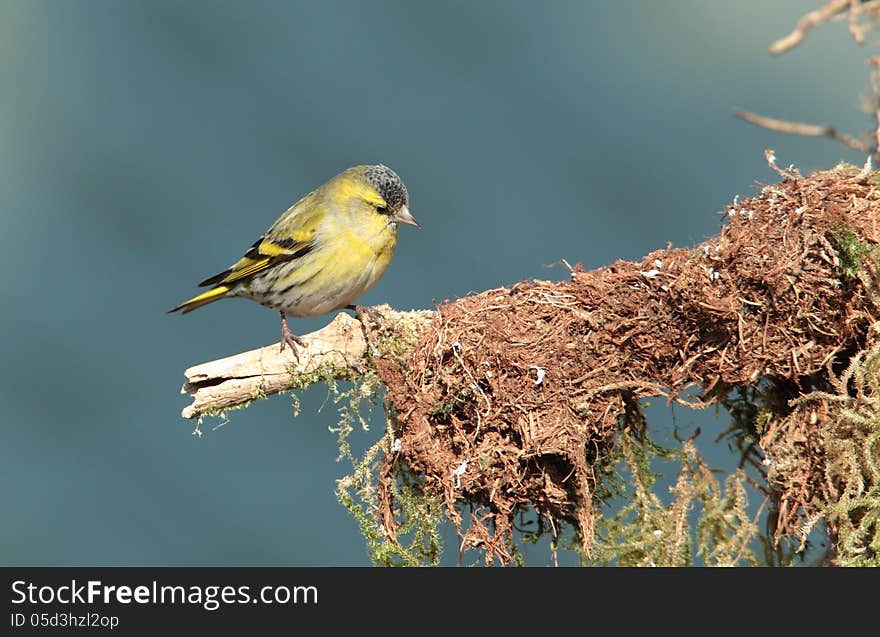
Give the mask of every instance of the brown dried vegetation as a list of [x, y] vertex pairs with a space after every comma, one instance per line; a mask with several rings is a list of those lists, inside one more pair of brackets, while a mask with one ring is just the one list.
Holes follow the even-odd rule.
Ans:
[[[869, 174], [842, 166], [805, 177], [792, 170], [782, 182], [763, 187], [758, 196], [729, 205], [721, 234], [694, 248], [657, 250], [638, 263], [622, 261], [588, 273], [575, 266], [568, 282], [528, 281], [446, 303], [404, 363], [379, 359], [375, 364], [396, 415], [395, 433], [401, 443], [384, 458], [379, 475], [379, 514], [387, 535], [393, 539], [396, 527], [392, 483], [404, 468], [420, 478], [426, 496], [441, 497], [466, 549], [483, 550], [486, 561], [511, 562], [510, 542], [515, 514], [532, 506], [553, 529], [564, 522], [574, 527], [587, 554], [593, 539], [593, 512], [605, 462], [614, 457], [620, 428], [626, 426], [641, 397], [661, 395], [699, 408], [720, 399], [731, 386], [749, 386], [764, 378], [787, 390], [789, 399], [816, 389], [832, 370], [846, 368], [849, 358], [864, 346], [873, 307], [873, 265], [865, 250], [879, 241], [880, 197]], [[825, 425], [815, 403], [793, 408], [781, 401], [783, 413], [770, 415], [761, 443], [769, 461], [769, 476], [781, 502], [777, 535], [796, 532], [796, 522], [817, 512], [813, 500], [826, 481], [824, 450], [812, 444], [811, 429]], [[470, 505], [470, 520], [462, 520], [463, 504]]]

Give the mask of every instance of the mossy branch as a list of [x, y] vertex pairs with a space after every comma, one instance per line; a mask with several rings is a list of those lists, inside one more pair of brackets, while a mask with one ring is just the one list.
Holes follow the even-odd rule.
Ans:
[[361, 376], [370, 366], [371, 358], [377, 354], [390, 357], [400, 356], [414, 344], [413, 336], [421, 325], [427, 325], [433, 312], [427, 311], [400, 312], [392, 310], [386, 305], [363, 312], [360, 319], [341, 312], [324, 328], [300, 337], [306, 345], [298, 351], [298, 359], [286, 346], [282, 351], [278, 343], [191, 367], [184, 372], [186, 379], [180, 393], [192, 395], [194, 401], [182, 410], [182, 417], [190, 419], [219, 414], [228, 409], [244, 407], [255, 399], [329, 380], [344, 380]]
[[[834, 532], [874, 560], [876, 517], [864, 504], [875, 501], [875, 490], [852, 487], [875, 481], [877, 438], [872, 424], [852, 451], [853, 463], [842, 468], [828, 460], [832, 445], [819, 439], [836, 404], [847, 401], [852, 384], [833, 380], [864, 348], [878, 309], [877, 278], [880, 238], [880, 192], [877, 173], [845, 165], [806, 176], [789, 167], [781, 182], [763, 187], [758, 195], [727, 205], [721, 233], [697, 247], [657, 250], [638, 262], [620, 262], [588, 273], [574, 266], [569, 281], [525, 281], [442, 304], [437, 311], [396, 312], [386, 307], [359, 310], [357, 319], [341, 313], [323, 330], [307, 335], [298, 359], [276, 345], [190, 368], [184, 390], [195, 398], [183, 415], [192, 418], [246, 404], [254, 399], [320, 382], [372, 378], [386, 388], [387, 440], [354, 466], [354, 479], [340, 484], [339, 497], [364, 530], [373, 556], [382, 563], [434, 562], [438, 506], [459, 532], [462, 552], [478, 550], [488, 562], [514, 563], [518, 558], [512, 540], [517, 516], [530, 508], [552, 529], [574, 528], [577, 543], [588, 557], [597, 532], [622, 542], [624, 535], [605, 532], [593, 517], [607, 501], [606, 476], [619, 452], [621, 428], [638, 416], [631, 407], [641, 398], [660, 395], [698, 407], [723, 402], [732, 390], [768, 382], [779, 393], [746, 421], [763, 455], [760, 465], [774, 490], [769, 496], [776, 523], [774, 540], [790, 535], [804, 541], [809, 526], [822, 516]], [[637, 533], [624, 534], [639, 563], [687, 563], [694, 555], [694, 539], [705, 563], [753, 562], [749, 547], [757, 523], [746, 515], [742, 473], [719, 485], [695, 454], [685, 449], [673, 507], [667, 510], [644, 493], [628, 524], [645, 522]], [[791, 401], [816, 389], [823, 408]], [[701, 521], [691, 526], [685, 514], [697, 502], [703, 511]], [[401, 534], [412, 534], [412, 547], [401, 551]], [[860, 424], [874, 416], [857, 413]], [[835, 493], [852, 494], [845, 503]]]

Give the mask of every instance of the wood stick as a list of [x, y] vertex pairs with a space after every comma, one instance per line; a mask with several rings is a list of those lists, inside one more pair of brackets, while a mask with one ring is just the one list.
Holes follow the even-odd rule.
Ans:
[[246, 404], [257, 398], [287, 390], [296, 384], [297, 379], [318, 373], [339, 379], [349, 378], [353, 374], [362, 371], [367, 347], [362, 323], [348, 314], [340, 313], [324, 328], [300, 337], [307, 346], [299, 349], [299, 361], [287, 346], [282, 352], [278, 343], [191, 367], [184, 372], [187, 381], [180, 392], [193, 396], [193, 402], [182, 410], [182, 417], [190, 419]]
[[329, 379], [344, 380], [363, 375], [372, 365], [373, 357], [399, 356], [406, 343], [414, 344], [416, 335], [434, 320], [436, 312], [427, 310], [397, 311], [386, 305], [373, 307], [358, 307], [356, 319], [342, 311], [324, 328], [299, 337], [306, 345], [297, 349], [296, 357], [287, 346], [282, 351], [279, 343], [190, 367], [184, 373], [186, 380], [180, 393], [192, 395], [194, 401], [182, 410], [182, 417], [189, 419], [215, 414], [227, 409], [244, 406], [256, 399]]
[[734, 109], [733, 115], [755, 125], [774, 131], [797, 135], [817, 137], [828, 137], [854, 150], [861, 152], [869, 152], [870, 148], [869, 144], [859, 140], [830, 126], [815, 125], [767, 117], [739, 109]]
[[802, 41], [809, 30], [821, 24], [830, 20], [836, 15], [850, 7], [850, 0], [832, 0], [820, 8], [809, 12], [800, 19], [792, 32], [788, 35], [774, 42], [770, 47], [770, 54], [778, 55], [795, 47]]

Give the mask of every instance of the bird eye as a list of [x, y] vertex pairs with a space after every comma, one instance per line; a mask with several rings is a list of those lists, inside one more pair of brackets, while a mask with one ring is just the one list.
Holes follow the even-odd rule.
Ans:
[[376, 211], [381, 214], [388, 214], [388, 208], [385, 206], [376, 206]]

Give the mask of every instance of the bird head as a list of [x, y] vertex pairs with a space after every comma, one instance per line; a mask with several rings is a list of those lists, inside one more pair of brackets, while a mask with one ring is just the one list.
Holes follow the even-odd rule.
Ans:
[[370, 202], [378, 213], [389, 216], [392, 221], [403, 223], [420, 227], [409, 211], [408, 206], [409, 202], [407, 189], [398, 175], [386, 166], [380, 164], [361, 167], [363, 181], [375, 195]]

